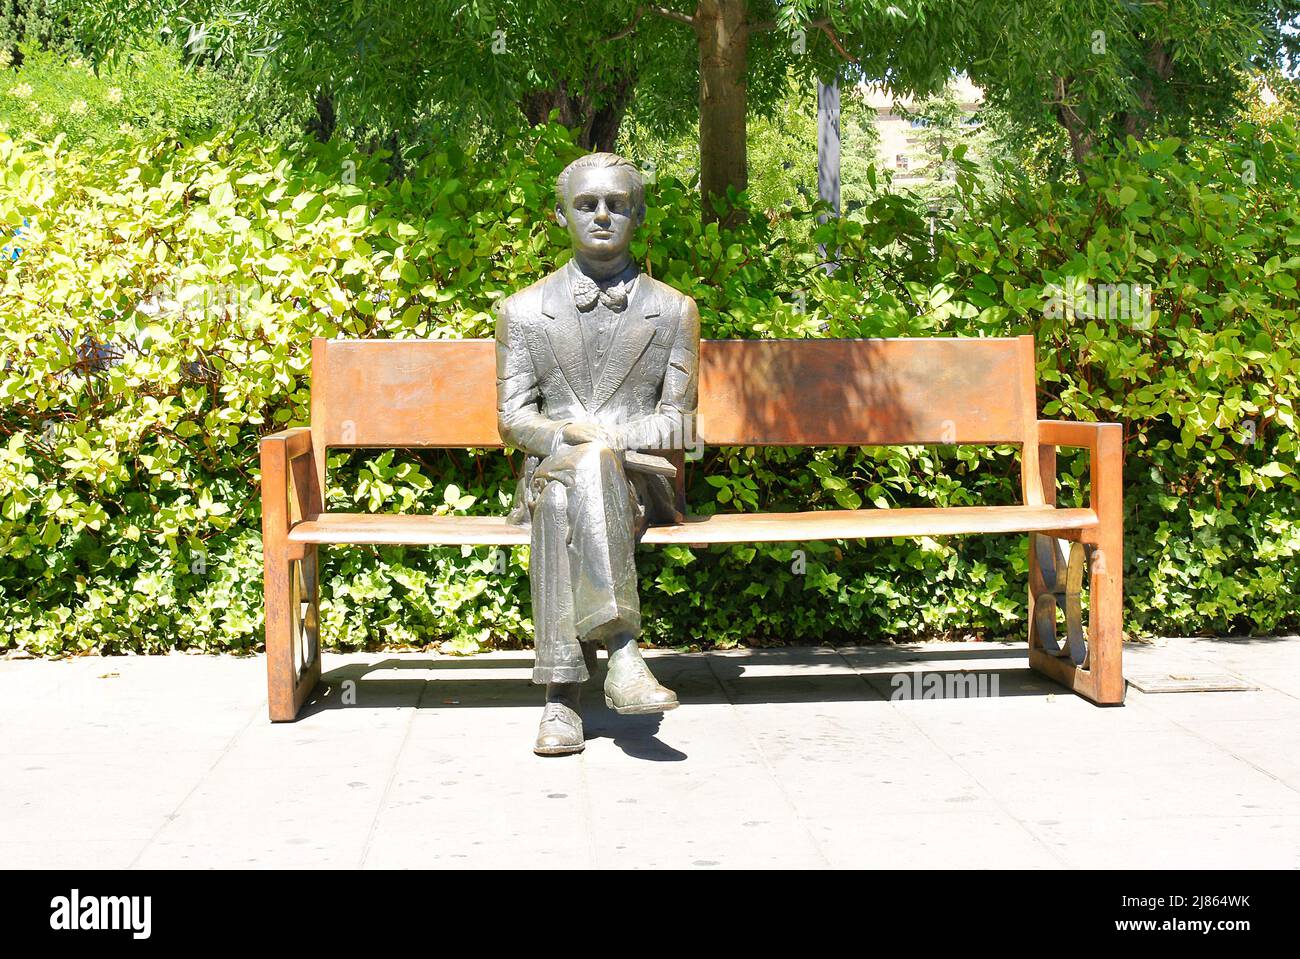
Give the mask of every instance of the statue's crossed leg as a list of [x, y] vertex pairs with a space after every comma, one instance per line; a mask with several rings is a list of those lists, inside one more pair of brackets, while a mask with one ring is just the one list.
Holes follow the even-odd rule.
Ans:
[[547, 685], [547, 701], [535, 749], [545, 755], [581, 751], [583, 742], [579, 705], [581, 684], [590, 677], [581, 642], [604, 642], [609, 650], [609, 669], [604, 686], [606, 705], [622, 714], [660, 712], [677, 706], [676, 694], [656, 683], [636, 646], [641, 624], [634, 553], [643, 514], [625, 472], [620, 454], [600, 442], [567, 446], [541, 461], [534, 474], [530, 507], [532, 520], [530, 577], [536, 633], [536, 662], [532, 681]]

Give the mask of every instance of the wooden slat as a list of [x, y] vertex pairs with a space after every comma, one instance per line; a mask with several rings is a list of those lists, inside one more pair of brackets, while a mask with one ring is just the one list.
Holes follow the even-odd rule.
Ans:
[[802, 541], [977, 533], [1008, 533], [1088, 527], [1097, 524], [1096, 513], [1086, 509], [1057, 510], [1045, 507], [996, 506], [977, 507], [834, 510], [788, 513], [722, 514], [690, 520], [684, 524], [654, 528], [646, 532], [646, 543], [710, 543]]
[[[706, 445], [881, 445], [915, 443], [1016, 443], [1024, 441], [1026, 425], [1037, 421], [1020, 364], [1023, 347], [1016, 338], [982, 339], [926, 338], [920, 339], [704, 340], [701, 345], [698, 431]], [[313, 434], [318, 437], [317, 456], [327, 447], [500, 447], [496, 416], [494, 340], [316, 340], [313, 352]]]
[[323, 513], [314, 520], [298, 524], [289, 533], [291, 542], [326, 544], [472, 545], [520, 545], [529, 543], [528, 532], [507, 523], [504, 516], [453, 516]]
[[[642, 539], [646, 544], [692, 544], [826, 540], [976, 533], [1010, 533], [1080, 529], [1097, 525], [1097, 515], [1090, 509], [1054, 509], [1050, 507], [997, 506], [983, 507], [835, 510], [783, 513], [719, 514], [708, 517], [692, 517], [685, 524], [651, 527]], [[527, 533], [497, 516], [486, 517], [327, 513], [292, 527], [289, 541], [315, 544], [518, 545], [528, 543]]]
[[322, 447], [499, 447], [503, 445], [497, 430], [494, 340], [487, 339], [438, 341], [418, 340], [319, 340], [313, 343], [313, 433], [323, 438]]
[[1023, 443], [1026, 425], [1035, 421], [1032, 391], [1026, 397], [1018, 339], [901, 338], [897, 339], [727, 340], [702, 342], [698, 430], [704, 445], [859, 445]]
[[1038, 431], [1039, 427], [1036, 397], [1037, 383], [1034, 338], [1028, 334], [1017, 338], [1018, 376], [1022, 396], [1030, 398], [1021, 404], [1023, 443], [1020, 457], [1022, 494], [1021, 501], [1027, 505], [1044, 505], [1045, 499], [1039, 465]]

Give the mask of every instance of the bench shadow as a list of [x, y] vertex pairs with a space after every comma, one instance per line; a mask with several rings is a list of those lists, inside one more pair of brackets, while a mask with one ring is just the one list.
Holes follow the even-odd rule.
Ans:
[[[908, 651], [901, 655], [851, 657], [847, 661], [828, 649], [829, 655], [801, 663], [783, 662], [775, 656], [765, 663], [752, 657], [714, 656], [709, 663], [729, 702], [737, 705], [819, 703], [858, 701], [874, 702], [954, 699], [1040, 697], [1069, 691], [1029, 668], [1024, 648], [983, 651], [937, 650], [933, 654]], [[972, 668], [933, 665], [964, 660], [998, 664]], [[779, 663], [786, 671], [773, 675], [745, 668]], [[815, 672], [834, 665], [851, 668], [852, 672]], [[1024, 665], [1001, 665], [1005, 660], [1017, 660]]]
[[[521, 707], [540, 711], [544, 692], [526, 676], [455, 678], [455, 674], [470, 671], [503, 672], [509, 670], [532, 670], [533, 656], [522, 655], [518, 657], [483, 659], [388, 658], [369, 663], [350, 663], [323, 673], [320, 682], [299, 713], [299, 720], [355, 705], [376, 708], [412, 707], [419, 709], [444, 709]], [[601, 670], [584, 686], [582, 713], [586, 740], [609, 739], [631, 758], [660, 762], [684, 761], [688, 755], [658, 738], [663, 715], [621, 716], [604, 705], [600, 686], [604, 673], [603, 660]], [[661, 668], [656, 671], [687, 703], [707, 702], [709, 691], [670, 668]], [[425, 674], [419, 678], [373, 678], [372, 674], [393, 671]]]
[[[678, 694], [683, 709], [701, 705], [743, 705], [854, 702], [940, 701], [944, 699], [1042, 697], [1069, 691], [1028, 668], [1023, 647], [965, 650], [886, 647], [857, 647], [843, 654], [827, 647], [751, 651], [742, 656], [725, 653], [665, 653], [651, 659], [655, 675]], [[344, 664], [323, 674], [319, 685], [300, 712], [299, 720], [355, 705], [371, 708], [461, 709], [515, 707], [540, 710], [543, 690], [531, 683], [532, 655], [524, 652], [512, 656], [471, 658], [393, 657]], [[661, 738], [664, 715], [620, 716], [604, 705], [600, 685], [604, 675], [604, 656], [599, 670], [585, 686], [582, 709], [587, 740], [609, 739], [629, 757], [655, 762], [680, 762], [688, 755]], [[984, 663], [967, 669], [962, 662]]]

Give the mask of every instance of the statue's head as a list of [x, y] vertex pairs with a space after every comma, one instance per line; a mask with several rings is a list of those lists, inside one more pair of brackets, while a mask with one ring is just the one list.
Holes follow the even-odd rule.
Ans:
[[558, 223], [568, 231], [575, 250], [593, 260], [606, 260], [620, 257], [627, 251], [634, 233], [645, 218], [644, 182], [640, 172], [633, 163], [612, 153], [591, 153], [572, 162], [557, 176], [556, 187], [557, 199], [556, 214]]

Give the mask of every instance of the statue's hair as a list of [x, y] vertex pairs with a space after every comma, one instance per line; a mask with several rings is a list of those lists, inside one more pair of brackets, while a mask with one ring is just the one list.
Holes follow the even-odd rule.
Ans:
[[639, 208], [644, 204], [644, 180], [640, 170], [634, 163], [616, 154], [605, 152], [596, 152], [582, 156], [565, 167], [556, 178], [556, 188], [557, 200], [563, 207], [568, 196], [567, 189], [571, 172], [578, 169], [597, 168], [620, 168], [631, 174], [633, 181], [633, 195], [634, 207]]

